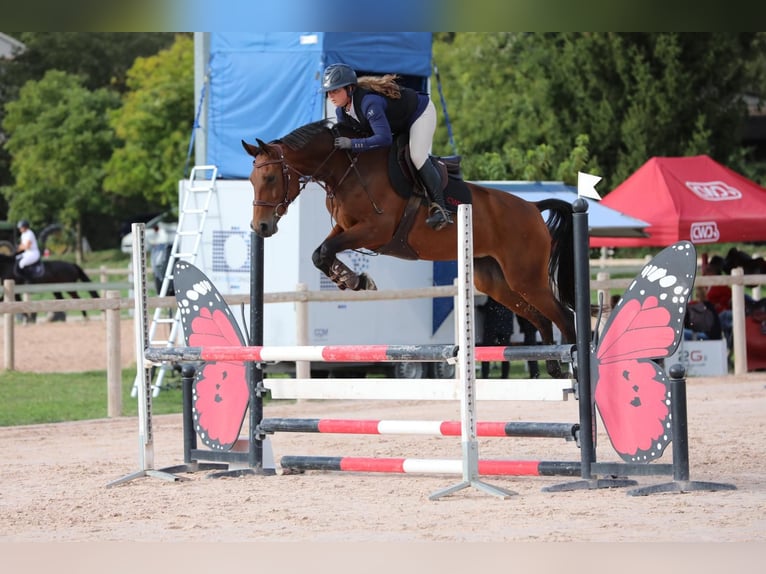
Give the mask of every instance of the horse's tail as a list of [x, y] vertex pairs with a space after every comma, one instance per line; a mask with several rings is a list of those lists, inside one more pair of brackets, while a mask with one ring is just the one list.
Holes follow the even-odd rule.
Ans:
[[[89, 277], [79, 265], [73, 263], [73, 265], [77, 271], [78, 279], [83, 282], [93, 282]], [[99, 295], [97, 291], [90, 291], [91, 298], [99, 298]]]
[[575, 309], [575, 287], [573, 221], [573, 213], [571, 204], [563, 200], [550, 198], [535, 203], [541, 212], [548, 210], [549, 214], [546, 222], [552, 239], [552, 249], [549, 264], [549, 275], [557, 288], [559, 299], [563, 305], [570, 309]]

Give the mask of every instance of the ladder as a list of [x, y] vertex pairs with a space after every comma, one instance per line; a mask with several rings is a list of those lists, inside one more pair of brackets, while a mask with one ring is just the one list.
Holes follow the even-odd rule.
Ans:
[[[176, 234], [173, 241], [158, 296], [163, 297], [167, 296], [173, 279], [173, 272], [176, 261], [183, 260], [194, 263], [200, 248], [204, 228], [211, 201], [215, 192], [217, 173], [217, 167], [212, 165], [193, 166], [189, 178], [189, 184], [183, 193]], [[156, 307], [148, 331], [147, 346], [177, 346], [179, 337], [180, 311], [176, 310], [173, 314], [164, 309]], [[173, 368], [170, 364], [162, 363], [155, 371], [155, 379], [152, 385], [152, 396], [157, 397], [161, 389], [167, 372]], [[139, 381], [138, 376], [131, 392], [132, 398], [137, 395]], [[158, 330], [163, 324], [166, 328]]]

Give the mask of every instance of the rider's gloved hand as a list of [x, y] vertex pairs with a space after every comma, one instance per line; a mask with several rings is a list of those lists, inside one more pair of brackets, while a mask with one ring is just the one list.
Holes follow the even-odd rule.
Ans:
[[335, 148], [341, 149], [345, 149], [350, 150], [352, 147], [352, 142], [350, 138], [344, 137], [339, 137], [335, 139], [334, 144]]

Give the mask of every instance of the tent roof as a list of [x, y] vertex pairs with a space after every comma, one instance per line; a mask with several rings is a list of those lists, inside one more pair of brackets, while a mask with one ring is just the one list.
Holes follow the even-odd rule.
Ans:
[[[591, 237], [646, 237], [643, 229], [649, 225], [647, 222], [625, 215], [594, 200], [585, 197], [589, 205], [588, 212], [589, 232]], [[535, 202], [550, 198], [560, 199], [573, 203], [578, 198], [577, 189], [561, 182], [491, 181], [477, 181], [476, 183], [487, 187], [491, 187], [510, 192], [530, 202]]]
[[207, 116], [201, 123], [206, 134], [206, 163], [218, 166], [220, 177], [233, 179], [248, 178], [252, 161], [242, 149], [240, 139], [252, 142], [257, 138], [268, 141], [281, 137], [300, 126], [325, 117], [325, 99], [321, 89], [321, 76], [325, 65], [341, 62], [367, 73], [391, 73], [428, 78], [431, 73], [431, 32], [368, 33], [290, 32], [255, 33], [214, 33], [210, 34], [209, 60], [206, 64], [206, 75], [209, 79]]
[[766, 226], [763, 221], [766, 214], [766, 189], [704, 155], [688, 157], [654, 157], [605, 197], [601, 204], [625, 214], [649, 222], [648, 238], [591, 239], [591, 247], [608, 246], [624, 247], [667, 246], [681, 240], [689, 240], [694, 243], [751, 242], [766, 240]]

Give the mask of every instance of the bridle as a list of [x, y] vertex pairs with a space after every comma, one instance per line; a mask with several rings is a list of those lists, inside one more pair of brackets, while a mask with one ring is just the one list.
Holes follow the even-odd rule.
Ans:
[[[328, 198], [333, 199], [335, 194], [325, 181], [316, 177], [337, 150], [335, 147], [315, 170], [313, 174], [305, 174], [289, 165], [280, 144], [271, 144], [279, 150], [279, 158], [272, 158], [259, 162], [256, 157], [253, 161], [254, 169], [276, 164], [281, 165], [282, 179], [284, 191], [284, 197], [279, 201], [272, 202], [253, 198], [252, 207], [274, 207], [274, 221], [278, 221], [286, 213], [289, 206], [301, 193], [308, 183], [315, 182], [325, 190]], [[347, 152], [349, 163], [348, 167], [334, 187], [339, 187], [348, 176], [352, 170], [356, 173], [376, 212], [383, 213], [375, 203], [366, 186], [357, 167], [357, 156]], [[297, 176], [300, 187], [293, 197], [289, 197], [291, 174]]]
[[[275, 159], [269, 159], [265, 161], [259, 162], [255, 158], [252, 165], [255, 169], [274, 164], [280, 164], [282, 173], [284, 196], [281, 201], [273, 202], [253, 198], [252, 206], [274, 207], [275, 219], [278, 220], [286, 213], [289, 206], [300, 193], [310, 180], [306, 176], [287, 164], [282, 148], [279, 145], [279, 158]], [[291, 178], [291, 171], [294, 172], [303, 183], [295, 197], [289, 198], [289, 186]]]

